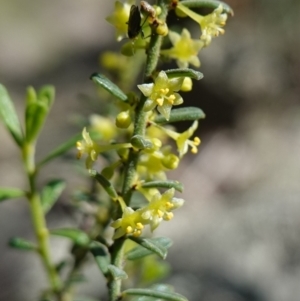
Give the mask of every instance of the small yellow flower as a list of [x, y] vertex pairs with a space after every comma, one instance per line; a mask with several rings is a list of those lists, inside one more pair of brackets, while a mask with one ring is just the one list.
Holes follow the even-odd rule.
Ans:
[[100, 153], [112, 150], [117, 150], [125, 148], [129, 148], [133, 146], [130, 143], [116, 144], [99, 145], [94, 142], [91, 138], [86, 128], [84, 128], [82, 134], [83, 140], [79, 141], [77, 141], [76, 146], [78, 150], [77, 158], [80, 159], [84, 153], [88, 155], [85, 163], [88, 170], [92, 169], [93, 162], [95, 162], [96, 161], [99, 154]]
[[143, 94], [147, 97], [144, 108], [145, 111], [150, 111], [157, 107], [157, 109], [168, 121], [169, 119], [172, 106], [178, 105], [183, 103], [183, 99], [179, 94], [175, 92], [180, 90], [183, 82], [183, 78], [177, 78], [169, 79], [167, 75], [164, 71], [161, 71], [153, 83], [138, 85], [138, 87]]
[[113, 25], [116, 29], [116, 37], [117, 41], [121, 41], [123, 38], [127, 36], [128, 25], [127, 24], [129, 18], [131, 5], [136, 1], [130, 0], [125, 3], [119, 2], [121, 1], [116, 1], [114, 11], [111, 15], [106, 18], [107, 21]]
[[92, 165], [97, 159], [100, 149], [96, 143], [92, 140], [89, 134], [86, 129], [87, 128], [84, 128], [82, 134], [83, 140], [79, 141], [77, 141], [76, 146], [78, 150], [77, 158], [79, 159], [81, 158], [83, 154], [87, 154], [88, 156], [85, 163], [86, 163], [86, 167], [87, 169], [91, 169]]
[[174, 131], [167, 128], [164, 128], [156, 124], [153, 124], [163, 130], [170, 137], [175, 140], [179, 154], [179, 157], [182, 158], [184, 154], [186, 154], [188, 150], [189, 147], [191, 147], [191, 152], [195, 154], [198, 152], [198, 148], [196, 148], [200, 145], [200, 141], [199, 137], [194, 137], [193, 141], [188, 139], [194, 134], [194, 133], [198, 126], [198, 121], [194, 121], [194, 122], [191, 127], [184, 132], [180, 134]]
[[142, 225], [142, 220], [141, 213], [139, 210], [135, 211], [131, 208], [129, 207], [125, 207], [122, 217], [118, 219], [111, 224], [112, 227], [116, 229], [116, 231], [112, 239], [116, 239], [121, 237], [127, 234], [130, 234], [134, 236], [140, 236], [144, 227], [143, 223]]
[[204, 45], [204, 41], [195, 40], [191, 39], [190, 33], [185, 27], [182, 31], [181, 35], [175, 32], [171, 31], [169, 32], [169, 36], [170, 40], [173, 45], [173, 48], [161, 51], [161, 54], [169, 56], [171, 58], [176, 59], [176, 62], [179, 68], [187, 68], [189, 64], [190, 64], [196, 67], [200, 67], [200, 61], [197, 55]]
[[223, 28], [221, 28], [225, 26], [227, 18], [227, 14], [223, 12], [223, 6], [219, 5], [212, 13], [205, 16], [201, 16], [188, 8], [179, 2], [176, 8], [179, 12], [183, 14], [188, 16], [199, 24], [201, 29], [202, 34], [200, 38], [204, 43], [205, 47], [209, 45], [213, 37], [217, 37], [219, 34], [223, 34], [225, 32]]
[[162, 220], [168, 221], [172, 219], [174, 215], [171, 211], [180, 207], [183, 205], [184, 201], [183, 199], [176, 198], [174, 197], [175, 189], [171, 188], [165, 192], [161, 195], [159, 192], [153, 196], [149, 204], [145, 207], [139, 210], [141, 213], [141, 217], [145, 220], [143, 224], [150, 224], [151, 231], [155, 230], [159, 225]]

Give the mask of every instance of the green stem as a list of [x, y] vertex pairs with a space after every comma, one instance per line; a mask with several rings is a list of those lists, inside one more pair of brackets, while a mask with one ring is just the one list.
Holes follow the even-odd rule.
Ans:
[[[122, 236], [122, 238], [115, 240], [114, 244], [112, 246], [110, 251], [111, 255], [111, 261], [113, 265], [122, 269], [123, 261], [123, 249], [125, 240]], [[121, 290], [122, 280], [120, 279], [113, 279], [112, 276], [109, 280], [108, 278], [109, 299], [111, 301], [116, 301], [120, 300]]]
[[[139, 155], [139, 151], [131, 149], [129, 155], [127, 163], [124, 172], [124, 179], [122, 191], [122, 195], [126, 205], [129, 205], [132, 193], [132, 187], [136, 172]], [[161, 45], [163, 37], [156, 34], [151, 35], [144, 76], [144, 83], [152, 82], [152, 75], [156, 69], [159, 57]], [[146, 99], [142, 94], [135, 113], [134, 130], [133, 135], [144, 135], [145, 133], [147, 118], [147, 113], [143, 110]], [[123, 247], [125, 239], [122, 238], [115, 241], [111, 248], [111, 252], [112, 256], [111, 263], [117, 267], [122, 268], [123, 260]], [[121, 294], [121, 280], [109, 279], [108, 284], [110, 301], [118, 301]], [[167, 0], [158, 0], [157, 5], [161, 7], [162, 11], [159, 17], [164, 23], [168, 12], [168, 6], [165, 2]]]
[[58, 294], [61, 286], [61, 281], [51, 260], [49, 244], [49, 232], [47, 227], [46, 222], [41, 203], [40, 197], [36, 190], [35, 185], [35, 179], [36, 171], [34, 155], [35, 155], [35, 145], [30, 143], [25, 143], [23, 146], [23, 158], [25, 166], [26, 171], [28, 178], [30, 189], [27, 195], [29, 201], [29, 205], [34, 229], [38, 245], [39, 251], [40, 256], [46, 271], [51, 287], [52, 291], [56, 294]]
[[[125, 167], [124, 175], [124, 179], [122, 192], [125, 203], [128, 205], [130, 201], [132, 193], [132, 186], [136, 171], [137, 161], [138, 163], [139, 152], [131, 148], [129, 155], [127, 163]], [[151, 77], [156, 69], [159, 57], [161, 45], [163, 37], [156, 34], [152, 34], [149, 45], [145, 70], [144, 79], [144, 83], [147, 83], [151, 81]], [[143, 110], [146, 99], [146, 97], [141, 94], [140, 100], [138, 105], [136, 111], [134, 126], [134, 131], [133, 135], [144, 135], [145, 133], [147, 118], [147, 114]], [[157, 5], [161, 7], [161, 13], [159, 17], [161, 21], [165, 22], [167, 16], [168, 10], [168, 6], [165, 0], [158, 0]]]

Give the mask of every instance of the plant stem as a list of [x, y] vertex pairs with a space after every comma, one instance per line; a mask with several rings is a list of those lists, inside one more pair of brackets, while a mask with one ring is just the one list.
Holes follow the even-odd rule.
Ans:
[[[135, 177], [136, 169], [139, 156], [139, 152], [131, 148], [124, 172], [124, 180], [122, 190], [122, 196], [127, 206], [131, 199], [133, 182]], [[163, 37], [154, 33], [151, 37], [148, 51], [144, 77], [144, 83], [149, 83], [152, 79], [152, 75], [156, 69], [159, 57], [162, 40]], [[147, 113], [143, 110], [146, 99], [141, 93], [140, 101], [136, 108], [133, 135], [144, 135], [145, 133], [147, 118]], [[111, 263], [117, 267], [122, 269], [123, 259], [123, 249], [125, 238], [120, 238], [115, 241], [111, 248], [111, 252], [112, 256]], [[109, 289], [109, 301], [118, 301], [121, 294], [121, 280], [109, 279], [108, 285]], [[165, 22], [168, 11], [168, 6], [165, 2], [167, 0], [158, 0], [156, 4], [161, 7], [162, 11], [159, 17], [161, 21]]]
[[[127, 163], [125, 167], [124, 175], [124, 179], [122, 192], [125, 203], [128, 205], [130, 201], [132, 193], [132, 186], [136, 171], [137, 161], [138, 163], [139, 152], [131, 148], [129, 155]], [[159, 57], [161, 45], [163, 37], [154, 33], [151, 37], [148, 50], [144, 78], [144, 83], [147, 83], [151, 81], [151, 77], [153, 73], [156, 69]], [[146, 98], [142, 93], [136, 111], [134, 126], [134, 131], [133, 135], [145, 135], [146, 124], [147, 118], [146, 120], [147, 113], [143, 110]], [[159, 17], [161, 21], [165, 22], [167, 16], [168, 10], [168, 6], [165, 0], [158, 0], [157, 5], [161, 7], [161, 13]]]
[[24, 143], [22, 151], [23, 151], [23, 158], [25, 166], [26, 171], [28, 178], [30, 189], [27, 195], [28, 200], [31, 214], [32, 221], [38, 245], [39, 253], [48, 277], [53, 293], [58, 294], [60, 290], [61, 286], [61, 282], [54, 265], [51, 260], [50, 254], [49, 241], [49, 232], [47, 227], [45, 218], [41, 203], [40, 197], [36, 190], [35, 185], [35, 177], [36, 173], [35, 160], [34, 156], [35, 154], [35, 145], [32, 143]]

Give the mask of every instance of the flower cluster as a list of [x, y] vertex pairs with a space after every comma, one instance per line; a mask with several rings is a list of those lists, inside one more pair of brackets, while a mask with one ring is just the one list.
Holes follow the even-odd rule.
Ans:
[[116, 229], [116, 231], [113, 238], [116, 239], [122, 236], [127, 234], [131, 234], [135, 236], [140, 236], [145, 225], [150, 225], [151, 231], [155, 230], [161, 222], [163, 220], [168, 221], [172, 219], [174, 215], [172, 211], [182, 206], [185, 200], [178, 198], [173, 197], [176, 189], [172, 188], [161, 194], [158, 192], [153, 196], [148, 205], [145, 206], [135, 211], [132, 208], [128, 207], [124, 209], [122, 217], [118, 219], [112, 223], [112, 227]]
[[[118, 41], [127, 36], [133, 40], [123, 45], [122, 54], [130, 56], [135, 55], [135, 59], [130, 61], [129, 56], [125, 59], [118, 54], [111, 53], [105, 54], [102, 58], [102, 63], [108, 70], [113, 71], [113, 77], [121, 80], [118, 86], [111, 84], [101, 76], [97, 79], [98, 83], [115, 97], [119, 98], [118, 109], [114, 116], [115, 122], [110, 119], [94, 115], [91, 119], [91, 130], [96, 131], [101, 134], [101, 143], [96, 143], [90, 136], [85, 128], [82, 134], [83, 140], [77, 142], [78, 156], [87, 155], [86, 168], [90, 170], [100, 153], [116, 150], [119, 157], [117, 161], [106, 156], [110, 164], [102, 169], [99, 183], [104, 186], [112, 200], [118, 201], [121, 213], [110, 225], [116, 230], [112, 239], [117, 239], [125, 235], [141, 236], [146, 225], [150, 225], [151, 232], [158, 227], [162, 220], [168, 221], [173, 218], [173, 210], [183, 206], [184, 200], [174, 197], [177, 182], [168, 180], [166, 172], [177, 168], [182, 158], [190, 149], [193, 154], [197, 153], [200, 139], [194, 135], [198, 127], [198, 119], [203, 118], [204, 114], [199, 108], [176, 108], [184, 102], [179, 91], [190, 91], [192, 87], [192, 79], [202, 79], [201, 73], [188, 68], [189, 66], [200, 67], [199, 52], [211, 43], [212, 38], [224, 33], [224, 28], [227, 18], [227, 14], [220, 3], [210, 14], [203, 16], [191, 9], [192, 2], [186, 6], [184, 2], [173, 1], [169, 9], [175, 8], [179, 17], [188, 17], [199, 24], [201, 29], [201, 38], [194, 39], [186, 27], [179, 32], [169, 29], [166, 23], [166, 11], [162, 13], [169, 6], [161, 7], [153, 6], [145, 1], [140, 1], [140, 7], [131, 0], [123, 2], [115, 1], [115, 10], [106, 20], [116, 28], [116, 37]], [[138, 73], [135, 67], [142, 64], [141, 57], [137, 55], [136, 50], [141, 49], [146, 49], [159, 40], [156, 58], [170, 59], [175, 60], [179, 68], [165, 71], [153, 69], [152, 74], [147, 74], [144, 82], [137, 85], [140, 95], [130, 92], [126, 94], [122, 91], [124, 82], [128, 84], [133, 82]], [[179, 134], [170, 123], [183, 120], [189, 120], [193, 121], [192, 125], [186, 130]], [[147, 204], [141, 203], [134, 207], [129, 206], [137, 194], [143, 197]], [[122, 188], [116, 189], [111, 181], [118, 172], [122, 173], [115, 183], [123, 183]], [[171, 48], [160, 49], [161, 44], [165, 47], [166, 43], [161, 43], [164, 38], [172, 44]], [[144, 39], [143, 31], [145, 26], [149, 33]], [[168, 142], [174, 140], [177, 150]], [[130, 141], [126, 143], [115, 143], [121, 141]], [[161, 192], [163, 188], [167, 190]]]

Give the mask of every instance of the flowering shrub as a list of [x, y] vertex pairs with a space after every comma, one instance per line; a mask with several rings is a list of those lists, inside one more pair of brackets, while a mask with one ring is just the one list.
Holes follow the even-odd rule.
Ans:
[[[137, 6], [133, 0], [122, 2], [116, 0], [113, 13], [105, 19], [115, 27], [117, 41], [122, 41], [127, 35], [132, 39], [121, 47], [122, 55], [108, 51], [102, 55], [101, 61], [107, 72], [107, 76], [97, 73], [91, 74], [91, 79], [99, 88], [99, 92], [107, 101], [114, 100], [109, 116], [91, 115], [90, 121], [82, 131], [81, 138], [75, 137], [53, 151], [40, 162], [35, 163], [35, 146], [41, 130], [54, 99], [54, 88], [46, 86], [36, 92], [32, 87], [28, 87], [24, 128], [20, 123], [6, 89], [0, 85], [0, 115], [4, 124], [21, 150], [29, 185], [27, 192], [16, 188], [0, 188], [0, 200], [10, 199], [23, 196], [28, 199], [37, 242], [33, 243], [17, 237], [10, 242], [12, 247], [35, 251], [42, 259], [49, 281], [49, 289], [42, 293], [41, 300], [75, 300], [73, 288], [76, 284], [72, 280], [90, 253], [94, 256], [96, 263], [107, 281], [110, 301], [125, 300], [138, 296], [133, 300], [186, 300], [186, 298], [176, 293], [169, 286], [160, 284], [145, 288], [137, 281], [135, 288], [122, 287], [123, 281], [137, 269], [127, 262], [143, 258], [143, 264], [148, 264], [148, 255], [155, 254], [164, 259], [171, 244], [168, 238], [150, 238], [146, 228], [153, 232], [159, 227], [162, 221], [171, 221], [174, 216], [174, 210], [183, 206], [185, 200], [175, 197], [175, 191], [182, 192], [182, 184], [175, 180], [167, 179], [167, 172], [177, 168], [182, 158], [190, 149], [193, 154], [197, 153], [200, 139], [194, 134], [198, 126], [198, 120], [205, 117], [202, 110], [194, 107], [176, 107], [185, 103], [180, 91], [191, 91], [193, 80], [199, 80], [203, 77], [200, 72], [189, 68], [189, 66], [200, 67], [199, 52], [210, 44], [214, 38], [223, 33], [228, 14], [232, 14], [232, 10], [225, 3], [214, 0], [157, 0], [154, 6], [143, 0]], [[81, 192], [77, 197], [79, 209], [93, 221], [88, 229], [73, 228], [49, 229], [46, 224], [45, 216], [59, 197], [65, 186], [64, 180], [52, 180], [40, 191], [37, 187], [36, 182], [38, 171], [50, 161], [67, 151], [74, 145], [75, 140], [79, 159], [85, 156], [85, 169], [91, 180], [99, 184], [97, 191]], [[63, 262], [54, 265], [49, 250], [49, 235], [58, 235], [70, 239], [74, 245], [72, 254], [74, 262], [69, 268], [69, 273], [63, 272]], [[167, 15], [174, 12], [180, 17], [188, 17], [199, 24], [201, 32], [200, 38], [194, 38], [186, 27], [177, 32], [167, 24]], [[173, 125], [176, 121], [191, 121], [191, 127], [179, 134]], [[164, 70], [162, 63], [164, 59], [174, 60], [179, 68]], [[159, 271], [151, 282], [165, 275], [166, 269], [160, 270], [155, 260], [151, 265]], [[131, 91], [141, 68], [144, 69], [143, 80]], [[204, 16], [195, 11], [200, 8], [209, 8], [212, 12]], [[84, 212], [83, 202], [88, 202], [93, 208], [92, 212]], [[94, 165], [102, 157], [101, 168]], [[113, 75], [115, 84], [108, 78]], [[167, 40], [173, 45], [168, 49]], [[141, 55], [141, 51], [146, 54], [146, 58]], [[108, 93], [102, 95], [103, 89]], [[176, 146], [172, 145], [173, 139]]]

